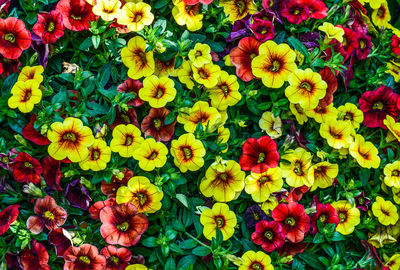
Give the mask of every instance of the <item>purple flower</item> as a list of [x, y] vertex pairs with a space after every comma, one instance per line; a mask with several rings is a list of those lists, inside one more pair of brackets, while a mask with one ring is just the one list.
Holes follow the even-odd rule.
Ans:
[[366, 212], [368, 210], [368, 206], [366, 205], [370, 204], [371, 201], [364, 195], [364, 191], [361, 192], [363, 193], [353, 198], [355, 199], [356, 207], [360, 209], [361, 210]]
[[308, 48], [312, 48], [319, 47], [319, 45], [318, 41], [320, 38], [320, 34], [317, 32], [308, 32], [300, 36], [300, 41]]
[[9, 170], [9, 164], [10, 164], [16, 159], [11, 157], [14, 156], [18, 154], [13, 148], [12, 150], [7, 153], [8, 154], [0, 153], [0, 167], [2, 167], [4, 169]]
[[247, 224], [249, 228], [251, 228], [255, 227], [256, 223], [257, 223], [262, 220], [268, 220], [268, 218], [265, 212], [261, 209], [259, 205], [254, 205], [246, 209], [245, 214], [245, 219]]
[[226, 40], [228, 43], [241, 38], [246, 37], [251, 35], [251, 30], [250, 32], [249, 26], [251, 22], [251, 16], [252, 15], [248, 14], [243, 19], [235, 21], [233, 25], [232, 30], [230, 34], [226, 39]]
[[49, 48], [49, 44], [44, 44], [39, 36], [36, 35], [32, 33], [32, 40], [31, 47], [38, 55], [38, 60], [39, 64], [43, 66], [45, 68], [48, 62], [49, 52], [50, 52]]
[[88, 190], [80, 183], [80, 179], [77, 179], [70, 183], [69, 183], [66, 189], [65, 196], [71, 206], [79, 208], [84, 210], [88, 210], [90, 203], [92, 200], [90, 197]]

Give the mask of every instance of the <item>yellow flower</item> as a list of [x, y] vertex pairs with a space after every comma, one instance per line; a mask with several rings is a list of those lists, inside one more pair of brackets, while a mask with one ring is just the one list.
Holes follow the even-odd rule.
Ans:
[[33, 67], [27, 66], [23, 67], [18, 77], [18, 81], [22, 81], [24, 82], [30, 80], [35, 80], [38, 84], [42, 83], [43, 79], [42, 72], [43, 74], [44, 70], [43, 66], [39, 65], [40, 66], [31, 66]]
[[202, 125], [204, 131], [208, 125], [208, 131], [213, 131], [216, 129], [216, 125], [217, 120], [221, 117], [217, 109], [209, 106], [207, 102], [203, 101], [198, 101], [185, 113], [178, 115], [177, 120], [179, 123], [183, 124], [186, 132], [194, 133], [198, 124]]
[[234, 66], [231, 61], [230, 54], [228, 54], [224, 57], [223, 58], [225, 66], [233, 67]]
[[388, 163], [384, 168], [384, 176], [385, 174], [384, 180], [385, 184], [390, 187], [400, 188], [400, 161], [396, 161], [392, 163]]
[[139, 212], [144, 213], [153, 213], [159, 210], [162, 206], [161, 201], [163, 197], [163, 192], [158, 190], [156, 186], [150, 182], [148, 178], [143, 176], [136, 176], [131, 178], [128, 182], [127, 186], [122, 186], [117, 190], [116, 197], [116, 202], [119, 204], [128, 202], [132, 203], [137, 207]]
[[174, 162], [177, 167], [182, 171], [180, 172], [185, 172], [188, 170], [192, 171], [196, 171], [201, 168], [204, 164], [203, 158], [206, 153], [203, 143], [195, 138], [195, 137], [192, 133], [188, 133], [180, 136], [177, 140], [173, 140], [171, 143], [171, 154], [174, 158]]
[[346, 103], [346, 104], [339, 107], [338, 110], [338, 120], [340, 120], [349, 121], [352, 125], [354, 129], [358, 129], [359, 128], [361, 123], [363, 122], [364, 116], [362, 111], [358, 109], [356, 105], [352, 103]]
[[336, 149], [347, 148], [353, 141], [352, 135], [354, 132], [352, 125], [348, 121], [338, 120], [332, 121], [321, 123], [319, 132], [321, 136], [327, 140], [328, 145]]
[[196, 67], [192, 65], [193, 78], [197, 83], [202, 84], [207, 88], [211, 88], [217, 85], [219, 76], [221, 71], [219, 66], [211, 63], [207, 64], [205, 64], [199, 68]]
[[151, 25], [154, 19], [154, 15], [151, 12], [151, 6], [143, 2], [139, 2], [135, 3], [133, 2], [129, 2], [124, 5], [119, 13], [118, 20], [118, 24], [126, 25], [129, 30], [136, 32], [141, 30], [147, 25]]
[[203, 15], [199, 13], [200, 6], [199, 4], [191, 5], [186, 5], [183, 0], [173, 0], [174, 6], [172, 10], [172, 14], [177, 24], [182, 26], [185, 25], [189, 31], [196, 31], [202, 28], [202, 23]]
[[144, 139], [141, 135], [141, 131], [135, 126], [131, 124], [125, 125], [120, 124], [113, 129], [112, 136], [113, 137], [110, 143], [111, 151], [120, 153], [119, 154], [123, 157], [127, 158], [132, 156], [133, 151], [137, 148], [143, 143]]
[[211, 49], [209, 45], [206, 44], [196, 43], [194, 49], [190, 50], [188, 54], [188, 57], [193, 66], [199, 68], [205, 64], [213, 63], [212, 62]]
[[350, 144], [349, 151], [350, 155], [354, 158], [355, 158], [359, 165], [365, 168], [375, 168], [375, 169], [379, 167], [381, 159], [378, 155], [379, 153], [377, 148], [370, 142], [365, 142], [364, 138], [361, 135], [357, 134], [354, 142]]
[[378, 196], [377, 196], [375, 201], [372, 205], [372, 211], [375, 217], [377, 217], [380, 223], [385, 226], [390, 225], [394, 225], [398, 221], [399, 217], [396, 206], [390, 201], [385, 201], [382, 197]]
[[299, 104], [302, 108], [307, 109], [314, 109], [318, 104], [320, 99], [321, 99], [326, 95], [327, 83], [323, 81], [320, 74], [315, 72], [312, 69], [308, 68], [305, 70], [297, 69], [290, 74], [288, 78], [289, 86], [285, 90], [285, 94], [291, 103]]
[[119, 10], [121, 6], [121, 2], [118, 0], [97, 0], [95, 5], [93, 6], [92, 11], [95, 15], [99, 16], [105, 21], [111, 21], [118, 17], [119, 14]]
[[280, 165], [282, 172], [283, 177], [285, 178], [288, 185], [292, 187], [299, 187], [305, 185], [309, 187], [313, 186], [313, 179], [309, 177], [308, 171], [311, 165], [312, 155], [307, 151], [303, 148], [298, 148], [291, 151], [287, 154], [281, 157], [281, 159], [291, 162], [289, 164], [285, 162], [281, 162]]
[[148, 269], [145, 265], [141, 264], [133, 264], [128, 266], [124, 269], [127, 270], [146, 270]]
[[332, 205], [336, 210], [337, 214], [339, 218], [339, 222], [337, 226], [336, 231], [344, 235], [347, 235], [352, 233], [357, 225], [360, 223], [360, 213], [359, 209], [354, 206], [353, 208], [350, 203], [348, 201], [344, 200], [339, 200], [341, 201], [333, 202]]
[[393, 196], [393, 200], [394, 200], [396, 204], [400, 204], [400, 188], [396, 188], [394, 187], [392, 188]]
[[279, 191], [283, 187], [282, 170], [278, 167], [274, 167], [276, 168], [271, 168], [264, 172], [260, 174], [252, 173], [246, 177], [245, 182], [245, 189], [246, 193], [250, 194], [255, 202], [261, 203], [266, 201], [272, 193]]
[[219, 4], [224, 7], [224, 12], [227, 17], [233, 22], [234, 22], [243, 18], [248, 14], [253, 14], [257, 12], [258, 10], [256, 5], [253, 0], [220, 0]]
[[298, 67], [295, 63], [296, 55], [294, 51], [286, 44], [281, 44], [277, 45], [274, 41], [268, 40], [259, 47], [259, 55], [253, 58], [252, 63], [251, 63], [253, 75], [257, 77], [262, 79], [263, 84], [267, 87], [272, 88], [278, 88], [282, 87], [284, 83], [288, 78], [291, 73]]
[[391, 270], [399, 270], [400, 268], [400, 253], [397, 253], [393, 255], [385, 264], [386, 267], [387, 265], [390, 269]]
[[383, 120], [384, 125], [389, 129], [386, 140], [389, 142], [390, 142], [397, 139], [400, 143], [400, 123], [394, 121], [396, 120], [388, 114], [386, 117], [387, 118]]
[[369, 238], [368, 242], [372, 244], [374, 247], [378, 248], [382, 248], [384, 245], [397, 242], [397, 239], [390, 235], [386, 229], [386, 228], [379, 227], [376, 233]]
[[262, 114], [261, 120], [260, 118], [259, 122], [259, 126], [262, 130], [266, 132], [271, 139], [275, 139], [281, 137], [282, 135], [282, 122], [280, 117], [279, 116], [275, 117], [273, 113], [268, 111], [267, 111]]
[[399, 83], [400, 81], [400, 66], [398, 65], [394, 62], [388, 62], [387, 64], [387, 68], [386, 73], [387, 73], [391, 74], [394, 78], [395, 82]]
[[[217, 131], [218, 133], [217, 140], [216, 138], [216, 143], [221, 144], [226, 144], [229, 140], [230, 136], [230, 132], [229, 128], [225, 128], [224, 126], [220, 126]], [[225, 149], [220, 152], [225, 153], [228, 151], [228, 146], [227, 144]]]
[[236, 161], [230, 160], [225, 162], [222, 166], [218, 166], [214, 163], [208, 168], [205, 174], [205, 178], [203, 178], [200, 184], [200, 190], [205, 197], [213, 197], [216, 201], [221, 202], [227, 202], [231, 201], [235, 198], [236, 194], [241, 192], [244, 187], [244, 183], [245, 173], [241, 169], [240, 165]]
[[168, 148], [164, 144], [160, 142], [156, 142], [154, 138], [146, 138], [140, 145], [140, 146], [133, 151], [133, 158], [139, 161], [139, 167], [143, 170], [148, 171], [152, 171], [155, 167], [160, 168], [164, 166], [167, 160]]
[[328, 44], [331, 40], [335, 39], [341, 43], [343, 42], [343, 37], [345, 33], [343, 28], [337, 27], [332, 24], [328, 22], [324, 22], [323, 25], [319, 26], [318, 29], [323, 32], [324, 32], [325, 36], [324, 43]]
[[30, 80], [26, 81], [17, 81], [14, 85], [11, 90], [11, 96], [8, 100], [8, 106], [12, 109], [18, 108], [22, 113], [27, 113], [33, 110], [35, 104], [38, 104], [41, 100], [42, 96], [42, 92], [39, 88], [39, 83], [35, 80]]
[[52, 142], [48, 148], [48, 152], [50, 156], [57, 160], [62, 160], [66, 158], [73, 162], [79, 162], [84, 160], [88, 156], [89, 152], [88, 147], [92, 145], [94, 141], [94, 138], [91, 130], [89, 127], [83, 126], [82, 120], [72, 117], [68, 117], [62, 122], [56, 122], [50, 125], [50, 129], [47, 133], [48, 139]]
[[274, 268], [271, 263], [271, 259], [270, 256], [261, 251], [256, 252], [251, 250], [250, 250], [245, 253], [244, 253], [242, 257], [243, 263], [239, 266], [238, 270], [253, 270], [257, 269], [262, 270], [273, 270]]
[[383, 1], [380, 5], [375, 8], [371, 15], [372, 21], [376, 26], [380, 28], [381, 27], [386, 28], [391, 19], [391, 17], [387, 2], [385, 1]]
[[308, 117], [312, 118], [318, 123], [323, 123], [329, 121], [335, 120], [337, 117], [337, 113], [338, 115], [337, 109], [332, 105], [334, 104], [331, 104], [325, 107], [318, 106], [315, 108], [306, 110], [305, 113]]
[[146, 46], [146, 42], [143, 38], [139, 36], [135, 36], [128, 41], [128, 45], [122, 49], [121, 53], [122, 63], [129, 68], [128, 72], [128, 76], [133, 79], [139, 79], [144, 76], [147, 77], [153, 74], [155, 69], [155, 62], [153, 56], [153, 51], [146, 52], [145, 48]]
[[192, 67], [189, 61], [184, 61], [181, 66], [182, 67], [179, 67], [177, 74], [180, 82], [185, 84], [188, 89], [193, 89], [194, 85], [194, 81]]
[[93, 143], [89, 148], [89, 153], [87, 157], [82, 161], [79, 164], [82, 170], [88, 170], [90, 169], [94, 171], [99, 171], [103, 170], [107, 167], [107, 163], [110, 161], [111, 157], [111, 152], [110, 147], [107, 146], [107, 143], [103, 140], [99, 139], [95, 139]]
[[289, 107], [291, 112], [292, 112], [295, 117], [297, 122], [301, 125], [302, 125], [309, 120], [303, 109], [299, 104], [296, 104], [290, 103]]
[[176, 77], [177, 75], [177, 71], [175, 68], [175, 58], [173, 58], [167, 61], [162, 61], [158, 59], [155, 59], [155, 70], [154, 75], [158, 76], [159, 77], [167, 76]]
[[320, 162], [310, 167], [309, 171], [308, 172], [308, 177], [312, 179], [313, 179], [313, 183], [311, 191], [313, 191], [318, 188], [326, 188], [332, 186], [334, 178], [337, 177], [338, 173], [338, 165], [336, 164], [332, 164], [328, 162]]
[[147, 101], [152, 108], [161, 108], [165, 106], [169, 102], [174, 101], [176, 94], [176, 90], [173, 85], [175, 85], [173, 80], [166, 77], [162, 77], [160, 78], [154, 75], [145, 78], [143, 82], [143, 88], [139, 92], [139, 96], [142, 100]]
[[239, 90], [239, 84], [235, 75], [230, 75], [225, 71], [221, 71], [216, 86], [207, 89], [207, 91], [211, 100], [211, 105], [219, 110], [226, 110], [229, 106], [233, 106], [238, 103], [241, 99], [241, 95], [238, 90]]
[[264, 212], [268, 213], [274, 209], [279, 203], [275, 196], [269, 196], [269, 197], [266, 201], [262, 203], [261, 208]]
[[216, 237], [216, 231], [218, 227], [221, 230], [224, 241], [228, 239], [233, 236], [234, 232], [234, 228], [237, 223], [237, 219], [235, 213], [232, 211], [230, 211], [228, 205], [224, 203], [215, 203], [212, 208], [213, 209], [208, 208], [203, 210], [200, 217], [200, 223], [204, 226], [203, 231], [204, 236], [209, 240]]

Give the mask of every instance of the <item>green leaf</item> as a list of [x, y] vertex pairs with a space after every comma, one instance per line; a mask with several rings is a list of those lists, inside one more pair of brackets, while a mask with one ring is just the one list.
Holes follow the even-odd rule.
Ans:
[[303, 252], [302, 254], [298, 254], [298, 258], [299, 256], [304, 262], [310, 266], [315, 269], [326, 269], [326, 267], [316, 258], [317, 254], [308, 252]]
[[102, 67], [99, 72], [97, 76], [97, 80], [96, 83], [99, 88], [104, 88], [108, 81], [109, 81], [111, 73], [111, 67], [110, 63], [108, 63]]
[[145, 246], [148, 247], [156, 247], [158, 245], [157, 242], [157, 238], [155, 237], [149, 237], [140, 242]]
[[187, 208], [189, 208], [189, 205], [187, 197], [183, 194], [176, 194], [176, 198]]
[[297, 39], [291, 36], [287, 40], [290, 45], [295, 49], [301, 53], [307, 60], [309, 57], [309, 53], [306, 47]]
[[178, 262], [178, 269], [183, 270], [191, 269], [190, 268], [190, 267], [194, 265], [196, 261], [196, 256], [192, 255], [188, 255], [184, 257]]
[[191, 249], [195, 248], [198, 244], [195, 240], [191, 239], [186, 239], [188, 240], [185, 240], [179, 243], [179, 247], [183, 249]]
[[169, 258], [166, 263], [164, 269], [167, 270], [174, 270], [176, 269], [175, 260], [173, 258]]
[[192, 250], [192, 253], [197, 256], [206, 256], [210, 254], [211, 252], [210, 248], [205, 247], [203, 246], [199, 246]]
[[88, 108], [92, 110], [92, 111], [89, 112], [92, 117], [100, 114], [101, 115], [107, 114], [110, 110], [109, 107], [105, 106], [102, 105], [94, 102], [88, 102], [87, 105]]

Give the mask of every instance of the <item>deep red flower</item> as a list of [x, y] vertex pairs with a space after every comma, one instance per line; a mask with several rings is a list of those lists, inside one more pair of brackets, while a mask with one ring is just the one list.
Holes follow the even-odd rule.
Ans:
[[40, 174], [43, 172], [42, 167], [39, 161], [28, 154], [24, 152], [19, 152], [16, 158], [10, 166], [13, 172], [13, 176], [16, 181], [22, 183], [29, 183], [31, 182], [37, 185], [40, 181]]
[[136, 244], [139, 240], [141, 236], [146, 230], [148, 226], [148, 222], [147, 217], [143, 214], [138, 212], [136, 206], [131, 203], [124, 203], [112, 206], [107, 206], [102, 209], [100, 213], [100, 219], [102, 223], [100, 228], [100, 232], [103, 237], [108, 244], [116, 244], [128, 247]]
[[139, 96], [139, 92], [143, 87], [143, 83], [138, 80], [134, 80], [130, 78], [128, 78], [123, 83], [118, 86], [118, 92], [123, 92], [132, 94], [135, 97], [127, 103], [127, 105], [137, 107], [143, 104], [144, 102]]
[[301, 200], [303, 196], [309, 189], [310, 188], [304, 185], [303, 186], [295, 188], [290, 191], [288, 196], [286, 200], [288, 202], [297, 202]]
[[90, 26], [89, 25], [89, 21], [94, 21], [98, 18], [92, 12], [92, 6], [84, 0], [62, 0], [57, 3], [56, 10], [62, 14], [63, 18], [63, 23], [66, 28], [73, 31], [77, 31], [88, 30]]
[[89, 209], [90, 217], [95, 220], [99, 219], [100, 217], [99, 215], [101, 210], [105, 207], [108, 206], [112, 206], [117, 204], [115, 198], [110, 198], [104, 201], [98, 201], [92, 205]]
[[252, 31], [256, 39], [261, 42], [265, 42], [266, 41], [274, 38], [275, 37], [274, 26], [272, 22], [267, 20], [262, 20], [257, 18], [253, 18], [253, 22], [249, 27]]
[[11, 205], [4, 209], [0, 212], [0, 235], [1, 235], [8, 231], [9, 228], [12, 223], [18, 218], [19, 212], [19, 205]]
[[364, 33], [357, 33], [358, 37], [358, 41], [359, 45], [356, 51], [356, 55], [359, 60], [364, 60], [368, 57], [370, 50], [372, 47], [371, 37]]
[[64, 266], [64, 270], [105, 270], [106, 260], [104, 256], [99, 254], [98, 250], [95, 246], [88, 244], [84, 244], [79, 247], [75, 247], [71, 246], [64, 254], [64, 258], [65, 262]]
[[114, 246], [110, 245], [108, 246], [103, 248], [100, 252], [100, 254], [104, 256], [106, 259], [106, 266], [105, 270], [125, 270], [125, 269], [130, 263], [131, 258], [132, 260], [132, 255], [130, 251], [124, 247], [118, 248]]
[[167, 125], [165, 124], [165, 120], [170, 111], [164, 107], [162, 108], [151, 108], [148, 115], [144, 118], [141, 124], [141, 129], [145, 136], [151, 136], [157, 141], [167, 141], [171, 140], [172, 136], [173, 136], [175, 131], [176, 119], [172, 122]]
[[52, 158], [51, 156], [47, 156], [42, 159], [43, 173], [43, 179], [44, 177], [46, 183], [50, 189], [54, 190], [61, 191], [63, 190], [61, 186], [59, 184], [61, 177], [61, 172], [60, 165], [61, 167], [61, 162]]
[[0, 76], [3, 72], [3, 67], [1, 63], [0, 64]]
[[338, 86], [338, 82], [336, 77], [335, 75], [329, 67], [326, 67], [319, 72], [321, 76], [322, 80], [324, 80], [327, 84], [326, 94], [324, 98], [319, 101], [319, 105], [317, 106], [324, 107], [325, 107], [332, 103], [334, 98], [333, 95], [337, 90]]
[[212, 0], [183, 0], [183, 2], [187, 5], [194, 5], [200, 2], [201, 4], [208, 5], [212, 3], [214, 1]]
[[310, 243], [293, 243], [289, 241], [286, 241], [283, 247], [278, 250], [278, 255], [282, 257], [283, 256], [294, 256], [297, 254], [298, 254], [302, 253], [309, 244]]
[[292, 202], [288, 204], [279, 204], [272, 212], [272, 216], [274, 220], [278, 222], [282, 225], [282, 229], [287, 239], [293, 243], [297, 243], [302, 241], [310, 226], [310, 220], [309, 216], [305, 213], [305, 209], [302, 205], [295, 202]]
[[21, 252], [19, 256], [20, 258], [20, 262], [23, 267], [24, 270], [49, 270], [51, 269], [49, 265], [48, 264], [49, 259], [49, 255], [47, 251], [44, 246], [40, 243], [33, 239], [30, 244], [30, 249], [26, 248]]
[[393, 53], [399, 55], [400, 57], [400, 38], [395, 35], [392, 36], [391, 48]]
[[309, 17], [309, 9], [307, 5], [305, 5], [303, 0], [291, 0], [289, 1], [285, 1], [284, 7], [281, 11], [281, 15], [289, 21], [287, 22], [294, 24], [298, 24], [308, 19]]
[[342, 61], [345, 61], [354, 53], [358, 50], [359, 46], [358, 34], [350, 28], [344, 27], [340, 25], [336, 25], [336, 27], [342, 28], [344, 30], [343, 41], [344, 42], [340, 43], [336, 40], [333, 40], [333, 44], [334, 43], [338, 44], [334, 46], [335, 51], [340, 53], [343, 56], [344, 60]]
[[240, 158], [239, 163], [241, 166], [242, 170], [246, 171], [250, 170], [255, 173], [261, 173], [265, 172], [269, 168], [273, 168], [277, 166], [279, 161], [280, 156], [277, 151], [277, 147], [276, 142], [272, 140], [269, 136], [263, 136], [258, 139], [254, 138], [247, 139], [244, 144], [242, 150], [242, 154]]
[[1, 75], [4, 79], [12, 74], [19, 72], [19, 67], [21, 66], [21, 62], [17, 59], [8, 59], [4, 57], [0, 54], [0, 64], [2, 65], [3, 71]]
[[110, 125], [110, 129], [114, 129], [117, 125], [123, 124], [125, 125], [132, 124], [140, 128], [137, 118], [137, 116], [136, 112], [134, 108], [129, 108], [127, 111], [123, 109], [120, 110], [117, 105], [116, 107], [115, 105], [116, 115], [114, 122]]
[[48, 13], [42, 12], [37, 14], [37, 20], [36, 24], [32, 28], [33, 33], [40, 37], [44, 44], [50, 44], [56, 42], [59, 38], [63, 36], [64, 34], [63, 16], [61, 14], [58, 10], [53, 10]]
[[31, 44], [31, 34], [25, 27], [24, 22], [14, 17], [9, 17], [5, 19], [0, 18], [0, 54], [9, 59], [16, 59], [20, 57], [23, 51], [29, 48]]
[[37, 119], [37, 118], [36, 114], [32, 114], [30, 117], [30, 120], [28, 124], [23, 128], [22, 133], [23, 137], [28, 140], [29, 140], [38, 145], [47, 145], [51, 143], [46, 136], [43, 136], [39, 131], [34, 128], [34, 124]]
[[364, 125], [371, 128], [380, 127], [384, 129], [388, 129], [383, 123], [383, 121], [387, 115], [397, 118], [398, 111], [398, 107], [400, 106], [399, 98], [398, 94], [394, 93], [392, 88], [384, 86], [382, 86], [373, 91], [368, 91], [362, 94], [359, 100], [359, 106], [360, 110], [364, 112]]
[[123, 175], [122, 179], [120, 179], [115, 175], [112, 176], [110, 183], [106, 183], [108, 182], [104, 180], [101, 182], [101, 191], [102, 191], [105, 196], [106, 194], [108, 198], [111, 198], [116, 197], [116, 193], [119, 187], [126, 185], [127, 185], [128, 182], [134, 175], [132, 171], [125, 168], [123, 172], [122, 171]]
[[327, 15], [328, 9], [323, 1], [317, 0], [303, 0], [302, 2], [308, 7], [309, 13], [309, 17], [311, 18], [318, 19], [322, 19], [326, 17]]
[[23, 270], [22, 265], [21, 266], [19, 256], [20, 255], [8, 252], [5, 255], [5, 260], [9, 269], [16, 270]]
[[41, 198], [37, 199], [34, 207], [34, 211], [37, 216], [30, 216], [26, 223], [28, 229], [34, 234], [38, 234], [43, 231], [44, 227], [50, 230], [62, 225], [65, 223], [67, 216], [67, 212], [61, 207], [57, 205], [53, 197], [49, 196], [44, 197], [46, 198], [41, 199]]
[[312, 232], [314, 235], [318, 231], [317, 222], [319, 220], [324, 224], [329, 223], [337, 225], [339, 222], [339, 218], [334, 207], [329, 204], [325, 204], [319, 203], [316, 206], [316, 213], [312, 215], [310, 219]]
[[256, 38], [252, 37], [245, 37], [240, 40], [238, 46], [232, 49], [230, 53], [230, 59], [232, 63], [236, 68], [236, 73], [239, 78], [246, 82], [250, 81], [256, 77], [252, 74], [251, 63], [254, 57], [258, 56], [259, 52], [259, 47], [262, 43], [257, 40]]
[[274, 221], [270, 221], [262, 220], [256, 224], [254, 233], [252, 233], [251, 238], [254, 243], [259, 245], [267, 252], [271, 252], [282, 247], [285, 241], [285, 235], [283, 234], [282, 227], [278, 222]]
[[61, 228], [56, 228], [52, 230], [51, 230], [47, 238], [49, 243], [50, 243], [55, 246], [56, 251], [56, 255], [59, 257], [63, 257], [63, 256], [65, 252], [72, 244], [71, 235], [65, 229]]

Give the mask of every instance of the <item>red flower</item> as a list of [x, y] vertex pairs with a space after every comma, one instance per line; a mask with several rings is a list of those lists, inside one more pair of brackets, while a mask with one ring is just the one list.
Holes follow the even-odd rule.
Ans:
[[254, 57], [258, 56], [259, 52], [259, 47], [262, 43], [257, 40], [256, 38], [252, 37], [245, 37], [240, 40], [238, 46], [232, 49], [230, 53], [230, 59], [232, 63], [236, 68], [236, 73], [239, 78], [246, 82], [250, 81], [256, 77], [252, 74], [251, 63]]
[[364, 93], [359, 100], [359, 106], [360, 110], [364, 113], [364, 125], [371, 128], [380, 127], [384, 129], [388, 128], [383, 124], [383, 120], [389, 115], [397, 119], [398, 107], [400, 106], [399, 97], [396, 93], [394, 93], [392, 88], [384, 86], [382, 86], [373, 91], [368, 91]]
[[319, 220], [324, 224], [329, 223], [337, 225], [339, 222], [339, 218], [334, 207], [329, 204], [325, 204], [319, 203], [316, 206], [316, 212], [315, 214], [311, 216], [311, 226], [312, 232], [314, 235], [318, 231], [317, 222]]
[[0, 235], [1, 235], [8, 231], [8, 230], [10, 226], [17, 218], [19, 214], [19, 205], [11, 205], [4, 209], [0, 212]]
[[43, 171], [43, 179], [44, 177], [46, 183], [50, 189], [54, 190], [61, 191], [63, 190], [61, 186], [59, 184], [61, 177], [61, 169], [60, 171], [61, 162], [52, 158], [53, 157], [47, 156], [42, 159]]
[[64, 266], [64, 270], [105, 270], [106, 260], [104, 256], [99, 254], [98, 250], [95, 246], [88, 244], [84, 244], [79, 247], [75, 247], [71, 246], [64, 254], [64, 258], [65, 262]]
[[303, 196], [309, 189], [310, 188], [304, 185], [303, 186], [292, 189], [289, 194], [286, 200], [288, 202], [297, 202], [301, 200]]
[[395, 35], [392, 36], [391, 48], [393, 53], [399, 55], [400, 57], [400, 38]]
[[56, 10], [62, 13], [64, 26], [68, 29], [73, 31], [77, 31], [88, 30], [90, 26], [89, 25], [89, 21], [95, 21], [97, 17], [92, 12], [92, 6], [84, 0], [62, 0], [57, 3]]
[[148, 222], [147, 217], [143, 214], [138, 212], [136, 206], [131, 203], [124, 203], [112, 206], [107, 206], [101, 210], [100, 215], [100, 219], [102, 223], [100, 228], [100, 232], [103, 237], [108, 244], [116, 244], [128, 247], [136, 244], [139, 240], [141, 236], [146, 230], [148, 226]]
[[212, 3], [214, 1], [212, 0], [183, 0], [186, 5], [194, 5], [200, 2], [201, 3], [205, 5], [208, 5]]
[[343, 43], [340, 43], [336, 40], [332, 42], [335, 42], [339, 44], [334, 47], [336, 52], [340, 52], [344, 59], [343, 61], [346, 61], [351, 55], [353, 53], [359, 48], [359, 43], [358, 36], [357, 32], [353, 31], [351, 28], [347, 28], [340, 25], [337, 25], [337, 27], [342, 28], [345, 32], [343, 36]]
[[255, 232], [251, 236], [252, 241], [256, 244], [260, 245], [267, 252], [271, 252], [282, 247], [285, 241], [285, 236], [282, 231], [282, 227], [279, 222], [273, 221], [269, 221], [263, 220], [258, 222], [255, 227]]
[[249, 27], [253, 32], [256, 39], [261, 42], [265, 42], [266, 41], [274, 38], [275, 34], [274, 30], [274, 26], [272, 22], [267, 20], [261, 20], [257, 18], [253, 18], [253, 22]]
[[303, 3], [308, 7], [309, 11], [309, 16], [310, 18], [319, 19], [325, 18], [327, 15], [328, 9], [325, 4], [325, 3], [319, 0], [303, 0]]
[[14, 17], [9, 17], [6, 19], [0, 19], [0, 52], [5, 58], [12, 59], [16, 59], [20, 57], [23, 51], [29, 48], [31, 44], [31, 34], [25, 27], [24, 22]]
[[27, 228], [34, 234], [38, 234], [43, 231], [44, 227], [50, 230], [62, 225], [65, 223], [67, 216], [67, 212], [61, 207], [57, 205], [53, 197], [49, 196], [44, 197], [46, 198], [41, 199], [37, 199], [35, 204], [34, 211], [37, 216], [30, 216], [27, 221]]
[[132, 255], [130, 251], [124, 247], [118, 248], [114, 246], [110, 245], [108, 246], [103, 248], [100, 252], [100, 254], [104, 256], [106, 259], [106, 266], [105, 270], [125, 270], [125, 269], [130, 263], [131, 258], [132, 260]]
[[294, 256], [297, 254], [302, 253], [309, 244], [310, 243], [293, 243], [289, 241], [286, 241], [283, 247], [278, 250], [278, 255], [281, 256]]
[[107, 183], [104, 179], [101, 183], [101, 187], [100, 187], [103, 194], [108, 196], [108, 198], [111, 198], [116, 197], [116, 193], [119, 187], [126, 185], [127, 185], [128, 182], [134, 175], [132, 171], [125, 168], [123, 172], [123, 177], [124, 178], [120, 179], [116, 176], [112, 176], [110, 183]]
[[302, 241], [310, 226], [310, 220], [309, 216], [305, 212], [304, 206], [294, 202], [287, 204], [279, 204], [272, 212], [272, 216], [274, 220], [278, 222], [282, 225], [282, 229], [287, 239], [293, 243], [297, 243]]
[[135, 109], [131, 108], [130, 108], [126, 111], [123, 109], [120, 110], [117, 105], [116, 107], [115, 105], [116, 115], [114, 122], [110, 125], [110, 129], [114, 129], [117, 125], [123, 124], [125, 125], [132, 124], [138, 127], [139, 129], [139, 124], [137, 120], [137, 115]]
[[24, 183], [24, 182], [29, 183], [31, 182], [37, 185], [40, 181], [40, 174], [43, 172], [42, 167], [39, 161], [28, 154], [24, 152], [20, 152], [16, 158], [10, 166], [13, 171], [14, 178], [17, 182]]
[[115, 198], [110, 198], [104, 201], [98, 201], [92, 205], [89, 209], [90, 217], [95, 220], [99, 219], [100, 217], [99, 215], [102, 209], [107, 206], [112, 206], [117, 204], [115, 200]]
[[19, 256], [20, 258], [20, 262], [23, 267], [24, 270], [49, 270], [51, 269], [48, 264], [49, 259], [49, 255], [47, 251], [44, 246], [40, 243], [33, 239], [30, 244], [30, 249], [26, 248], [21, 252]]
[[308, 6], [304, 4], [304, 1], [300, 0], [291, 0], [285, 2], [283, 9], [280, 14], [287, 19], [289, 23], [296, 24], [298, 24], [308, 19], [309, 17], [309, 10]]
[[324, 98], [319, 101], [319, 106], [321, 107], [325, 107], [332, 103], [334, 98], [333, 95], [337, 90], [338, 86], [338, 82], [336, 77], [329, 67], [326, 67], [320, 71], [319, 74], [320, 74], [322, 79], [326, 82], [328, 86], [326, 90], [326, 94]]
[[49, 233], [47, 238], [49, 243], [53, 244], [55, 246], [56, 250], [56, 255], [59, 257], [63, 257], [63, 256], [65, 252], [72, 244], [71, 236], [67, 231], [62, 228], [55, 228]]
[[0, 76], [3, 72], [3, 67], [1, 63], [0, 64]]
[[34, 128], [34, 124], [37, 118], [36, 114], [32, 114], [30, 117], [30, 120], [28, 124], [23, 128], [22, 133], [23, 137], [28, 140], [29, 140], [38, 145], [47, 145], [51, 143], [46, 136], [43, 136], [39, 131]]
[[368, 57], [370, 50], [372, 47], [371, 37], [363, 33], [357, 33], [358, 37], [358, 41], [359, 45], [356, 51], [356, 55], [359, 60], [364, 60]]
[[246, 171], [250, 170], [255, 173], [261, 173], [265, 172], [268, 168], [272, 168], [277, 167], [280, 156], [277, 150], [277, 146], [275, 142], [268, 136], [263, 136], [258, 139], [254, 138], [248, 139], [244, 144], [242, 150], [242, 154], [240, 158], [239, 163], [241, 166], [242, 170]]
[[123, 92], [132, 94], [134, 96], [133, 99], [128, 102], [127, 101], [127, 105], [137, 107], [143, 104], [145, 102], [139, 98], [139, 92], [143, 87], [143, 83], [138, 80], [134, 80], [130, 78], [128, 78], [123, 83], [118, 86], [118, 92]]
[[12, 59], [8, 59], [4, 57], [0, 54], [0, 63], [2, 66], [3, 70], [2, 74], [1, 74], [3, 78], [5, 78], [14, 73], [20, 72], [19, 71], [19, 67], [21, 66], [21, 62], [17, 59], [13, 60]]
[[32, 30], [36, 35], [40, 37], [44, 44], [50, 44], [55, 42], [64, 35], [63, 17], [59, 11], [55, 10], [47, 13], [42, 12], [37, 14], [37, 23], [33, 26]]
[[167, 125], [165, 123], [166, 116], [171, 112], [164, 107], [162, 108], [151, 108], [148, 115], [144, 118], [141, 124], [141, 129], [143, 133], [147, 136], [152, 136], [157, 141], [167, 141], [171, 140], [171, 139], [174, 134], [176, 122], [176, 119], [172, 122]]

